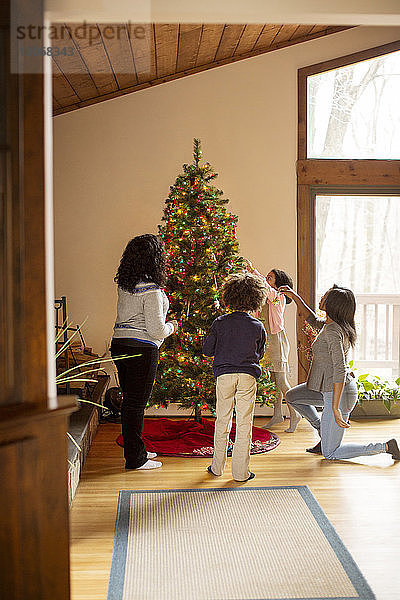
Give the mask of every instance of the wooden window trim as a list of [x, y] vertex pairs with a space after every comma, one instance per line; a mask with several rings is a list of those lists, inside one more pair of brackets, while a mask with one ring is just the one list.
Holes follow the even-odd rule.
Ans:
[[[383, 191], [400, 187], [400, 160], [358, 159], [307, 159], [307, 77], [316, 74], [400, 50], [400, 41], [394, 42], [302, 68], [298, 70], [298, 147], [297, 176], [297, 288], [300, 295], [312, 306], [314, 302], [315, 257], [314, 253], [314, 217], [313, 192], [317, 186], [322, 191], [325, 187], [338, 192], [344, 187], [364, 190], [367, 194], [368, 188]], [[305, 347], [306, 340], [303, 330], [304, 322], [298, 315], [297, 324], [298, 348]], [[299, 356], [298, 367], [298, 382], [305, 381], [307, 373], [304, 359]]]

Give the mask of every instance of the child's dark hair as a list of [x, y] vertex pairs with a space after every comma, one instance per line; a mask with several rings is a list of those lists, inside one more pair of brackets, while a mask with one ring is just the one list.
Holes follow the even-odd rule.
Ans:
[[232, 274], [228, 277], [223, 286], [222, 293], [223, 301], [226, 306], [236, 311], [256, 311], [260, 309], [265, 302], [267, 295], [266, 286], [261, 278], [253, 274], [245, 272]]
[[356, 302], [354, 294], [350, 289], [337, 286], [335, 283], [332, 288], [329, 290], [325, 300], [325, 312], [333, 321], [340, 325], [347, 336], [352, 347], [354, 347], [357, 336], [354, 317], [356, 308]]
[[[291, 277], [285, 272], [281, 270], [273, 268], [272, 271], [275, 275], [275, 282], [276, 288], [278, 288], [284, 285], [286, 285], [292, 288], [293, 288], [293, 281]], [[292, 299], [285, 295], [285, 299], [287, 304], [291, 303]]]

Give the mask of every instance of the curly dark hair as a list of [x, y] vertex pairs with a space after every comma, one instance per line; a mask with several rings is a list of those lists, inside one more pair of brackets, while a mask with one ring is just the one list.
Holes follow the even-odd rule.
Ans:
[[[276, 288], [278, 288], [284, 285], [291, 287], [289, 288], [293, 288], [293, 281], [291, 277], [285, 272], [281, 270], [273, 268], [272, 271], [275, 275], [275, 282]], [[286, 304], [292, 303], [292, 299], [285, 295]]]
[[260, 309], [265, 302], [267, 295], [267, 290], [263, 281], [259, 276], [246, 272], [232, 274], [228, 277], [223, 286], [222, 293], [223, 300], [225, 305], [235, 311], [256, 311]]
[[137, 284], [141, 281], [152, 282], [162, 287], [165, 285], [166, 276], [165, 273], [165, 257], [163, 244], [160, 238], [152, 234], [145, 234], [136, 237], [129, 241], [122, 255], [120, 262], [114, 281], [124, 290], [132, 293]]

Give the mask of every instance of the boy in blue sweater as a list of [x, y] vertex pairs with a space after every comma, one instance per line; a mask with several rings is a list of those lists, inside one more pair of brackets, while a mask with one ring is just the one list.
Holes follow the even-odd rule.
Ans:
[[260, 360], [264, 354], [266, 339], [266, 334], [263, 324], [248, 313], [258, 311], [266, 300], [267, 292], [264, 282], [257, 276], [246, 272], [230, 275], [223, 286], [223, 303], [234, 312], [220, 316], [214, 321], [203, 345], [203, 355], [213, 356], [213, 369], [216, 380], [216, 415], [213, 460], [207, 471], [216, 476], [222, 475], [224, 470], [234, 407], [236, 414], [236, 437], [232, 454], [232, 477], [237, 481], [246, 481], [255, 477], [254, 473], [250, 472], [249, 467], [253, 417], [257, 390], [257, 380], [261, 374]]

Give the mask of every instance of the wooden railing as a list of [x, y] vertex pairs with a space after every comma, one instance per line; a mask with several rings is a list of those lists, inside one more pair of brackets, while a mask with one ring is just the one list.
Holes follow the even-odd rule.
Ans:
[[357, 305], [356, 320], [358, 335], [358, 340], [354, 352], [354, 363], [360, 370], [391, 369], [393, 376], [397, 377], [400, 373], [400, 294], [356, 294]]

